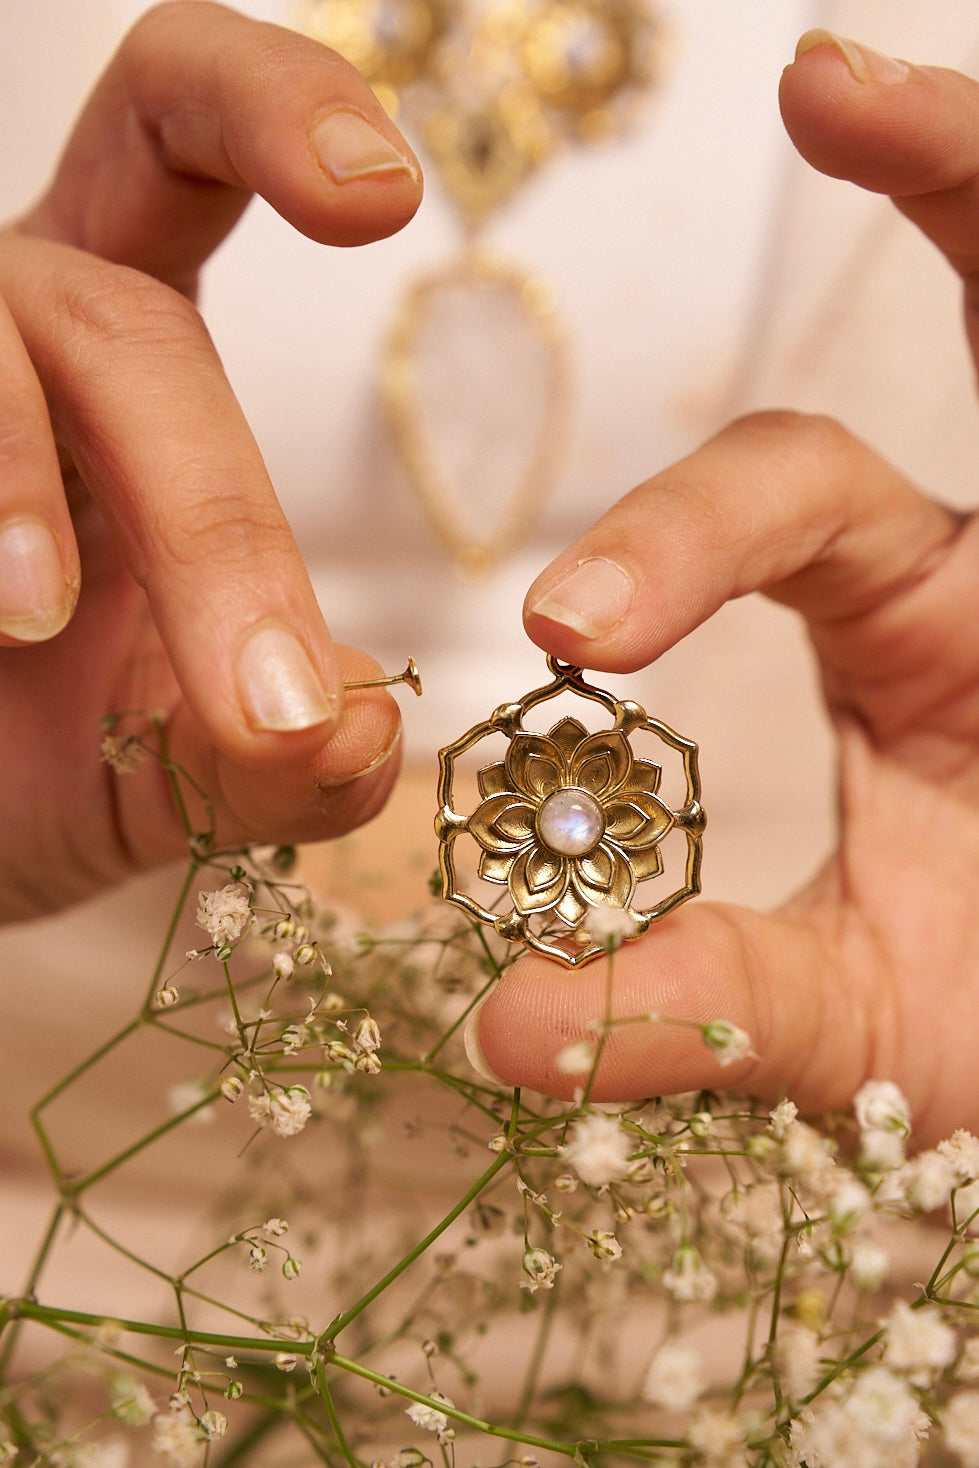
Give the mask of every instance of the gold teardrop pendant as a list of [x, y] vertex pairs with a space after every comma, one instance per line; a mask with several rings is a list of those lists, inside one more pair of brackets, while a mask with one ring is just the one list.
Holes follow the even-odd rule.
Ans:
[[458, 261], [417, 280], [408, 291], [388, 337], [382, 361], [382, 393], [399, 459], [434, 533], [464, 575], [485, 574], [526, 537], [556, 477], [567, 425], [570, 391], [568, 350], [546, 282], [481, 253], [469, 252]]

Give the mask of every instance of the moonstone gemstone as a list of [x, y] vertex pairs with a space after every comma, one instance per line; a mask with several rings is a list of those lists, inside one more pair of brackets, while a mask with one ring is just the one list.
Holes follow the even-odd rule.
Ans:
[[593, 849], [603, 835], [605, 823], [601, 805], [589, 792], [575, 787], [564, 787], [552, 792], [542, 803], [537, 814], [537, 828], [541, 841], [555, 854], [570, 857], [583, 855]]

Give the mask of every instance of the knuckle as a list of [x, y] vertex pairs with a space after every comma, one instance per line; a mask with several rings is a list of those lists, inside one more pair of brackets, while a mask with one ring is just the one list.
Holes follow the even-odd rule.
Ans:
[[853, 446], [852, 436], [838, 421], [828, 415], [804, 412], [792, 409], [773, 408], [753, 411], [735, 420], [725, 432], [764, 439], [767, 447], [781, 452], [838, 456]]
[[[166, 516], [161, 515], [154, 528], [156, 566], [193, 571], [203, 565], [220, 565], [223, 573], [241, 574], [261, 562], [266, 577], [269, 566], [287, 557], [292, 549], [292, 535], [274, 503], [257, 503], [236, 487], [214, 487], [214, 467], [194, 460], [174, 467], [170, 479], [171, 495]], [[211, 486], [203, 493], [201, 485]]]
[[117, 351], [188, 350], [209, 339], [201, 317], [192, 303], [171, 287], [137, 270], [96, 261], [92, 267], [62, 286], [57, 305], [67, 319], [73, 335], [83, 345], [87, 341], [91, 352]]

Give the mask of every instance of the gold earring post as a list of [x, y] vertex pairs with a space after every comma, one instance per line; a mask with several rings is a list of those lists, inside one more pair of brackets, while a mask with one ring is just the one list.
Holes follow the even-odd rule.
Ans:
[[383, 676], [376, 678], [344, 682], [342, 686], [346, 690], [386, 686], [403, 683], [410, 687], [417, 696], [421, 696], [423, 691], [419, 670], [413, 658], [409, 657], [406, 668], [401, 674]]

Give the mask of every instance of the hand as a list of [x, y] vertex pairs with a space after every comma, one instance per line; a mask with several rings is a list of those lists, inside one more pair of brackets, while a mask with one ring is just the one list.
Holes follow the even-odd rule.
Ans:
[[[772, 916], [701, 901], [685, 906], [614, 955], [613, 1016], [655, 1012], [698, 1020], [725, 1018], [749, 1031], [757, 1055], [722, 1071], [695, 1031], [640, 1023], [612, 1031], [591, 1093], [596, 1100], [637, 1098], [723, 1084], [773, 1101], [786, 1093], [809, 1113], [843, 1107], [867, 1077], [891, 1078], [905, 1090], [922, 1141], [979, 1123], [974, 1040], [979, 1002], [979, 640], [973, 608], [979, 603], [979, 521], [959, 518], [914, 490], [899, 474], [833, 422], [771, 413], [735, 423], [691, 457], [634, 490], [544, 572], [529, 592], [524, 617], [532, 639], [563, 660], [592, 669], [626, 673], [655, 659], [728, 600], [759, 588], [803, 614], [820, 664], [826, 703], [839, 739], [841, 829], [836, 854], [801, 893]], [[963, 277], [970, 340], [979, 349], [979, 85], [948, 71], [899, 65], [818, 37], [783, 74], [783, 117], [795, 144], [817, 168], [894, 197], [897, 207], [928, 234]], [[488, 1066], [506, 1081], [565, 1098], [585, 1079], [560, 1073], [557, 1052], [605, 1014], [606, 965], [599, 960], [569, 979], [544, 958], [519, 958], [485, 1005], [473, 1034]]]
[[99, 84], [68, 146], [50, 191], [30, 214], [0, 235], [0, 767], [4, 772], [0, 920], [54, 909], [180, 850], [184, 839], [163, 777], [118, 778], [99, 761], [99, 718], [121, 710], [165, 710], [171, 753], [215, 800], [221, 840], [318, 839], [347, 830], [376, 812], [394, 777], [399, 727], [396, 705], [383, 693], [342, 694], [342, 681], [378, 671], [365, 655], [334, 647], [264, 465], [193, 302], [199, 268], [258, 191], [292, 225], [323, 244], [354, 245], [386, 236], [408, 222], [421, 198], [420, 172], [413, 154], [353, 69], [320, 44], [208, 3], [172, 3], [151, 11], [131, 32]]

